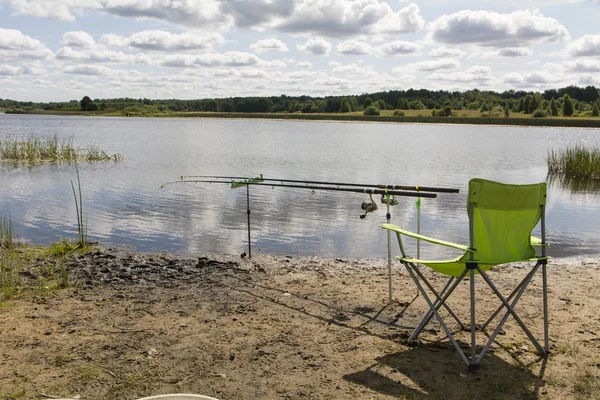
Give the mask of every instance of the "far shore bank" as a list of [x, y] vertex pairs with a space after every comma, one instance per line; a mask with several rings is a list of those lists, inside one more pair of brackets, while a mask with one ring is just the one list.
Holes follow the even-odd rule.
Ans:
[[[483, 117], [453, 116], [445, 117], [426, 115], [430, 114], [430, 110], [423, 110], [417, 115], [394, 116], [390, 115], [370, 116], [351, 114], [316, 114], [294, 113], [247, 113], [225, 112], [173, 112], [131, 115], [128, 117], [173, 118], [208, 118], [231, 119], [264, 119], [310, 121], [371, 122], [440, 124], [481, 125], [515, 126], [554, 127], [600, 128], [600, 119], [594, 118], [567, 118], [557, 117], [535, 118], [518, 114], [513, 117]], [[13, 110], [6, 110], [5, 114], [44, 115], [75, 116], [106, 116], [127, 118], [127, 115], [119, 115], [113, 110], [90, 112], [72, 111], [38, 110], [29, 111]]]
[[[195, 258], [179, 258], [168, 253], [144, 254], [115, 249], [94, 247], [84, 254], [71, 254], [64, 258], [50, 257], [44, 247], [35, 246], [33, 254], [18, 276], [32, 288], [0, 303], [0, 330], [3, 361], [0, 366], [0, 398], [36, 399], [40, 398], [131, 399], [166, 393], [198, 393], [221, 399], [283, 398], [288, 399], [390, 399], [394, 398], [437, 399], [491, 398], [500, 399], [600, 399], [600, 322], [597, 317], [600, 300], [597, 288], [600, 277], [600, 259], [583, 257], [552, 259], [548, 267], [551, 354], [542, 360], [515, 321], [510, 318], [478, 370], [467, 369], [435, 322], [414, 343], [405, 340], [426, 307], [405, 270], [395, 263], [393, 274], [394, 302], [388, 303], [387, 260], [258, 255], [250, 259], [237, 256], [205, 254]], [[516, 308], [535, 336], [541, 337], [541, 277], [538, 273]], [[500, 291], [506, 295], [531, 268], [526, 264], [514, 264], [496, 268], [489, 273]], [[481, 321], [498, 306], [499, 300], [477, 279], [477, 315]], [[39, 283], [38, 274], [48, 280], [59, 262], [70, 271], [69, 286], [59, 287]], [[468, 294], [468, 283], [459, 287], [451, 304], [462, 319], [468, 319], [469, 305], [460, 301]], [[444, 280], [423, 267], [423, 271], [438, 288]], [[469, 331], [457, 332], [460, 343], [469, 342]], [[485, 332], [478, 332], [479, 343], [487, 339]], [[453, 330], [457, 324], [448, 319]]]

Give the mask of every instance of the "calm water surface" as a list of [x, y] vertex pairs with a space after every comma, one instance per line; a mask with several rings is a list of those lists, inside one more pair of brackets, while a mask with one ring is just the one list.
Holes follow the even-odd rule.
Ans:
[[[517, 183], [546, 181], [546, 151], [574, 144], [600, 145], [600, 130], [587, 129], [308, 122], [263, 120], [156, 119], [0, 115], [0, 136], [26, 137], [31, 134], [56, 134], [62, 137], [73, 136], [77, 145], [96, 144], [109, 153], [118, 152], [126, 158], [123, 162], [80, 164], [84, 206], [90, 238], [106, 245], [126, 245], [141, 251], [172, 251], [188, 256], [209, 252], [238, 254], [247, 250], [246, 191], [216, 184], [177, 184], [161, 188], [161, 184], [183, 175], [213, 174], [254, 176], [263, 173], [266, 177], [372, 183], [452, 187], [461, 189], [459, 194], [440, 194], [437, 199], [422, 199], [422, 233], [465, 244], [468, 236], [468, 221], [465, 209], [467, 182], [474, 177]], [[366, 198], [361, 194], [262, 187], [250, 187], [253, 253], [312, 255], [327, 257], [384, 257], [386, 253], [386, 235], [377, 225], [386, 221], [384, 207], [360, 220], [360, 203]], [[77, 235], [75, 206], [70, 182], [76, 178], [74, 165], [46, 165], [27, 167], [4, 163], [0, 165], [0, 212], [11, 215], [16, 235], [31, 242], [46, 244]], [[592, 191], [574, 190], [552, 181], [549, 188], [547, 225], [551, 256], [564, 256], [600, 253], [600, 194]], [[410, 229], [416, 229], [415, 198], [399, 198], [400, 204], [392, 208], [392, 222]], [[421, 256], [449, 256], [445, 249], [425, 247]]]

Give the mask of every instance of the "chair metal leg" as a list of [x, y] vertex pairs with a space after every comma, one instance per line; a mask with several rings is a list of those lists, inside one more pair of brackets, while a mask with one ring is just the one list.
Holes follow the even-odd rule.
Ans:
[[548, 304], [547, 281], [547, 266], [545, 262], [542, 266], [543, 290], [544, 326], [544, 348], [547, 354], [549, 351], [549, 334], [548, 329], [549, 331], [548, 324]]
[[[507, 301], [511, 301], [511, 300], [514, 296], [520, 289], [525, 281], [525, 280], [529, 278], [529, 276], [533, 276], [535, 272], [536, 271], [532, 270], [528, 274], [511, 293], [506, 299]], [[487, 327], [504, 307], [504, 305], [500, 305], [496, 310], [481, 327], [482, 330], [486, 329]]]
[[470, 302], [471, 324], [470, 328], [471, 332], [471, 360], [470, 366], [474, 366], [477, 365], [476, 360], [477, 356], [476, 351], [476, 326], [475, 297], [475, 269], [470, 269]]
[[[464, 353], [454, 338], [454, 337], [444, 322], [442, 318], [427, 295], [417, 277], [410, 267], [406, 267], [417, 288], [428, 304], [431, 310], [434, 314], [459, 354], [467, 366], [471, 365], [470, 364], [469, 360]], [[458, 280], [459, 282], [466, 273], [466, 270]]]
[[[414, 268], [414, 270], [422, 281], [424, 281], [427, 286], [430, 290], [436, 297], [434, 304], [437, 310], [443, 305], [450, 314], [457, 322], [462, 329], [466, 329], [464, 325], [460, 319], [447, 304], [445, 301], [441, 301], [442, 297], [454, 279], [456, 279], [455, 277], [451, 277], [445, 285], [439, 295], [435, 289], [424, 276], [419, 269]], [[426, 314], [422, 320], [424, 323], [421, 329], [423, 329], [427, 324], [433, 316], [430, 309]]]
[[[530, 275], [517, 294], [511, 304], [508, 303], [490, 279], [485, 272], [484, 273], [478, 265], [477, 270], [486, 282], [502, 302], [507, 309], [507, 311], [494, 331], [476, 361], [476, 364], [479, 364], [481, 360], [493, 342], [506, 321], [509, 315], [512, 315], [541, 355], [545, 355], [546, 353], [514, 310], [514, 308], [530, 282], [533, 275]], [[534, 268], [536, 271], [540, 264], [538, 263]]]
[[[450, 296], [467, 273], [466, 268], [461, 275], [456, 279], [452, 285], [443, 296], [439, 299], [441, 303], [434, 306], [436, 312], [440, 308], [442, 304], [445, 304], [446, 300]], [[415, 329], [410, 335], [409, 340], [415, 340], [418, 335], [427, 324], [433, 315], [433, 310], [431, 308], [424, 316], [421, 321]], [[407, 270], [411, 270], [414, 274], [412, 268], [407, 266]], [[418, 269], [415, 270], [422, 276], [422, 275]], [[431, 315], [428, 319], [428, 313], [432, 313]], [[461, 326], [465, 326], [460, 322]]]

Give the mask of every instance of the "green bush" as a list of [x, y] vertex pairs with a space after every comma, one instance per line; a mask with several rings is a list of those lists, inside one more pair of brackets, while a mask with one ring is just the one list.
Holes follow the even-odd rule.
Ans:
[[398, 109], [396, 109], [395, 111], [394, 109], [393, 116], [405, 116], [405, 113], [402, 111]]
[[369, 106], [364, 110], [363, 115], [368, 116], [380, 115], [380, 110], [377, 108], [373, 106]]
[[541, 109], [537, 109], [532, 113], [532, 117], [535, 118], [544, 118], [548, 116], [548, 115], [546, 111]]

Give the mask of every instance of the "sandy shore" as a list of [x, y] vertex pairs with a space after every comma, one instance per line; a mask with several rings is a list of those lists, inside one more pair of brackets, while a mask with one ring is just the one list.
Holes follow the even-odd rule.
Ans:
[[[68, 289], [34, 291], [0, 303], [0, 399], [76, 398], [87, 399], [134, 399], [148, 395], [180, 392], [204, 394], [222, 399], [381, 399], [394, 398], [429, 399], [600, 398], [600, 263], [593, 259], [556, 259], [549, 266], [549, 289], [551, 356], [541, 360], [524, 334], [511, 317], [478, 370], [467, 370], [436, 322], [413, 344], [405, 339], [427, 305], [417, 293], [406, 272], [396, 264], [393, 272], [394, 301], [388, 304], [386, 260], [297, 258], [259, 255], [251, 260], [230, 256], [211, 256], [182, 261], [169, 255], [124, 254], [110, 251], [99, 251], [70, 259], [71, 285]], [[541, 305], [541, 276], [536, 277], [517, 308], [522, 318], [539, 338], [542, 332]], [[519, 265], [495, 269], [490, 274], [505, 295], [529, 269]], [[481, 322], [500, 303], [478, 278], [477, 305]], [[463, 284], [451, 304], [463, 319], [468, 320], [467, 283]], [[469, 332], [458, 332], [458, 339], [468, 343]], [[478, 338], [482, 343], [486, 332], [480, 332]], [[439, 286], [443, 279], [432, 278]]]

